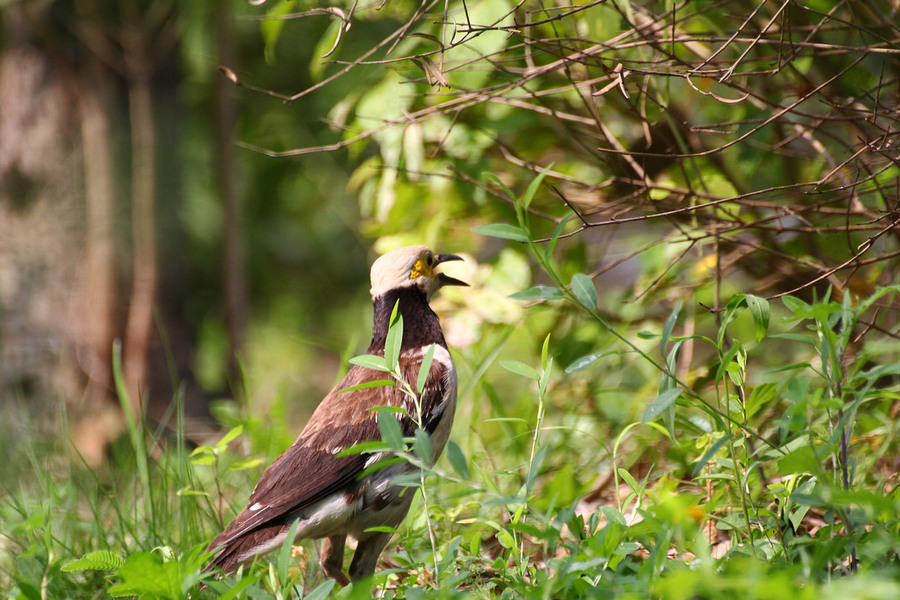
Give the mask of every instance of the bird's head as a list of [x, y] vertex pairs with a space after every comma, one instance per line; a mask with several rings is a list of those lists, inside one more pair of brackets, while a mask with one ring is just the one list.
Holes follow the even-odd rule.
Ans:
[[436, 266], [444, 262], [464, 259], [456, 255], [446, 254], [437, 254], [425, 246], [407, 246], [387, 253], [377, 259], [371, 268], [371, 294], [374, 299], [391, 290], [415, 286], [422, 290], [428, 301], [437, 290], [446, 285], [468, 286], [467, 283], [435, 271]]

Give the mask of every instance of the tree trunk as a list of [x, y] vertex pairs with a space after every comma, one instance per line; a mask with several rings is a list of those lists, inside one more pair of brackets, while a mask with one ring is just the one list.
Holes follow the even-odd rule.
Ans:
[[153, 315], [158, 279], [155, 212], [156, 188], [156, 141], [150, 81], [150, 60], [142, 33], [133, 29], [126, 32], [124, 48], [126, 64], [128, 68], [128, 89], [132, 160], [131, 176], [132, 180], [131, 192], [133, 248], [132, 269], [132, 289], [129, 303], [123, 350], [123, 369], [130, 400], [137, 415], [142, 402], [148, 371], [148, 357], [153, 329]]
[[[243, 207], [238, 189], [232, 135], [236, 120], [236, 109], [233, 95], [234, 86], [224, 77], [219, 77], [216, 86], [216, 162], [218, 186], [224, 208], [223, 247], [223, 274], [226, 320], [230, 349], [228, 376], [235, 397], [242, 396], [241, 376], [239, 362], [244, 347], [244, 332], [247, 320], [247, 304], [245, 258], [243, 232]], [[232, 63], [231, 23], [233, 16], [224, 3], [217, 11], [218, 51], [220, 64], [228, 65]]]

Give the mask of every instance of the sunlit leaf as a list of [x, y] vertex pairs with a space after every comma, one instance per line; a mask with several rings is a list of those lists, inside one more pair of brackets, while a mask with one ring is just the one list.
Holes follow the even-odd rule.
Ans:
[[500, 365], [507, 370], [514, 373], [533, 380], [537, 381], [541, 378], [539, 372], [531, 366], [516, 360], [501, 360]]
[[390, 372], [390, 370], [387, 366], [384, 358], [379, 356], [369, 355], [362, 355], [349, 359], [349, 363], [356, 365], [375, 370], [386, 372]]
[[91, 570], [114, 570], [119, 568], [125, 563], [125, 559], [120, 556], [109, 551], [100, 551], [90, 552], [82, 557], [68, 562], [60, 569], [65, 572]]
[[451, 439], [447, 444], [446, 450], [448, 459], [455, 472], [464, 479], [468, 479], [470, 475], [468, 465], [465, 457], [459, 445]]
[[673, 404], [681, 394], [681, 388], [672, 388], [661, 393], [648, 407], [645, 411], [641, 421], [645, 423], [654, 419]]
[[511, 224], [497, 223], [478, 226], [472, 229], [473, 233], [485, 236], [511, 240], [521, 242], [525, 242], [529, 241], [529, 236], [524, 228]]
[[537, 300], [552, 301], [562, 300], [564, 296], [563, 292], [559, 289], [554, 287], [538, 285], [528, 289], [517, 292], [509, 296], [510, 299], [522, 301], [533, 301]]
[[397, 419], [387, 410], [380, 408], [378, 411], [378, 418], [377, 423], [383, 441], [392, 449], [398, 451], [402, 451], [406, 449], [403, 439], [402, 429]]
[[595, 286], [592, 279], [583, 273], [577, 273], [572, 277], [571, 284], [572, 291], [579, 303], [591, 310], [596, 309], [598, 302]]

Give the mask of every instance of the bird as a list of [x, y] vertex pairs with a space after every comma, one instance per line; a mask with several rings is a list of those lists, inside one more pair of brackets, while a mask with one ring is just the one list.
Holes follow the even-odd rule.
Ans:
[[[324, 573], [342, 586], [373, 576], [378, 558], [392, 536], [382, 528], [396, 528], [405, 518], [414, 494], [392, 480], [417, 468], [404, 460], [376, 470], [368, 468], [387, 457], [386, 452], [354, 453], [341, 452], [363, 442], [380, 440], [377, 406], [406, 409], [394, 412], [405, 436], [413, 436], [419, 424], [430, 435], [432, 461], [438, 458], [448, 440], [456, 409], [457, 373], [438, 318], [428, 304], [432, 297], [443, 286], [468, 286], [464, 282], [435, 270], [442, 262], [464, 260], [456, 254], [438, 254], [425, 246], [407, 246], [385, 253], [372, 264], [370, 275], [374, 313], [372, 337], [366, 354], [383, 357], [394, 305], [404, 321], [398, 366], [406, 381], [415, 387], [422, 362], [430, 348], [434, 347], [430, 368], [417, 406], [412, 397], [393, 384], [365, 388], [365, 384], [385, 379], [386, 373], [353, 363], [341, 381], [322, 400], [295, 441], [265, 471], [252, 492], [246, 506], [206, 549], [214, 554], [206, 570], [220, 569], [227, 574], [261, 555], [281, 547], [296, 522], [295, 540], [324, 538], [319, 562]], [[358, 541], [347, 576], [343, 570], [345, 544], [348, 534]]]

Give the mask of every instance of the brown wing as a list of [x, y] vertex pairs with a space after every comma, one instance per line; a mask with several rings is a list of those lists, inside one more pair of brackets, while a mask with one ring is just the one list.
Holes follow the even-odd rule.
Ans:
[[[381, 406], [402, 407], [414, 416], [415, 410], [412, 400], [393, 385], [337, 393], [343, 389], [385, 378], [386, 374], [354, 365], [335, 389], [320, 404], [295, 442], [268, 467], [250, 497], [248, 505], [212, 543], [210, 549], [225, 547], [220, 558], [230, 553], [228, 547], [249, 533], [262, 527], [286, 523], [292, 514], [326, 497], [353, 482], [364, 469], [368, 455], [336, 456], [341, 450], [362, 442], [379, 439], [377, 412], [369, 409]], [[426, 429], [433, 430], [442, 413], [436, 409], [444, 396], [446, 367], [434, 361], [421, 399]], [[408, 381], [415, 382], [420, 361], [404, 361], [401, 356], [401, 368]], [[416, 426], [410, 417], [397, 413], [404, 435], [412, 435]]]

